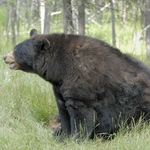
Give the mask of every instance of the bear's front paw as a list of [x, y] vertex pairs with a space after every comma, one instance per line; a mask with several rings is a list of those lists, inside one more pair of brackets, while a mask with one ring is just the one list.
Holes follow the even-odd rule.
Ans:
[[55, 129], [53, 132], [53, 139], [57, 141], [58, 142], [64, 142], [65, 138], [66, 140], [68, 136], [67, 135], [67, 134], [62, 131], [61, 125], [56, 128]]
[[53, 131], [53, 136], [58, 136], [62, 134], [62, 132], [61, 125], [57, 126]]

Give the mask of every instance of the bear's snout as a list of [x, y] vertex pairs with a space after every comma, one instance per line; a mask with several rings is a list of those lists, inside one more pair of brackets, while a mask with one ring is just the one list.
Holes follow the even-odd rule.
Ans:
[[13, 52], [11, 52], [9, 53], [3, 57], [3, 61], [4, 60], [6, 64], [9, 64], [9, 68], [15, 70], [19, 69], [19, 66], [16, 61], [13, 55]]
[[6, 54], [3, 58], [4, 62], [6, 60], [7, 56]]

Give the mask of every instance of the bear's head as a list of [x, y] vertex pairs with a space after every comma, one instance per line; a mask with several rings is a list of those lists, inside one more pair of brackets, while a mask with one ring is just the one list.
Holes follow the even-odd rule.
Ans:
[[37, 60], [38, 62], [39, 57], [42, 57], [42, 54], [50, 47], [50, 43], [44, 35], [43, 36], [38, 34], [36, 29], [32, 29], [30, 32], [30, 38], [27, 39], [20, 43], [16, 46], [15, 46], [14, 50], [9, 53], [5, 56], [3, 58], [5, 62], [5, 63], [9, 64], [9, 68], [15, 70], [20, 70], [28, 72], [36, 72], [35, 68], [36, 62]]

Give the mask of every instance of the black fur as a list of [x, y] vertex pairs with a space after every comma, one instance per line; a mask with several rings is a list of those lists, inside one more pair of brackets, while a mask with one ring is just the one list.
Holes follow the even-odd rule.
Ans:
[[[53, 88], [57, 103], [61, 122], [61, 129], [68, 135], [76, 135], [76, 138], [86, 137], [93, 138], [94, 134], [112, 133], [118, 129], [121, 123], [125, 118], [129, 119], [134, 118], [136, 122], [143, 113], [146, 119], [150, 119], [150, 69], [141, 62], [130, 56], [122, 53], [119, 50], [112, 47], [102, 41], [87, 37], [75, 35], [56, 34], [40, 35], [37, 34], [33, 35], [31, 33], [32, 37], [24, 41], [15, 47], [14, 56], [21, 70], [36, 73], [47, 81], [53, 84]], [[39, 40], [46, 42], [39, 42]]]

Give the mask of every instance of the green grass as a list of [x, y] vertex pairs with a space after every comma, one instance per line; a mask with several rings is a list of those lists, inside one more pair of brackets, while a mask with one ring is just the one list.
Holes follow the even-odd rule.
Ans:
[[[108, 141], [104, 141], [101, 139], [96, 139], [92, 141], [86, 140], [78, 144], [71, 139], [62, 143], [58, 143], [52, 139], [52, 131], [48, 124], [57, 112], [56, 102], [53, 94], [51, 85], [36, 75], [22, 72], [20, 71], [11, 71], [1, 58], [0, 61], [0, 149], [5, 150], [71, 150], [92, 150], [90, 149], [99, 150], [150, 150], [150, 126], [145, 126], [140, 130], [140, 123], [134, 128], [130, 130], [126, 129], [121, 129], [114, 140]], [[139, 40], [139, 43], [133, 42], [133, 28], [131, 24], [128, 24], [124, 26], [118, 24], [116, 29], [117, 33], [117, 47], [124, 52], [134, 55], [145, 62], [145, 44], [143, 40]], [[109, 43], [111, 43], [111, 28], [110, 24], [102, 24], [103, 29], [99, 29], [96, 25], [90, 24], [87, 29], [87, 35], [88, 35], [104, 40]], [[0, 48], [0, 57], [1, 57], [8, 52], [13, 48], [10, 39], [7, 42], [5, 37], [1, 35]], [[19, 43], [23, 39], [28, 38], [28, 35], [24, 34], [25, 35], [21, 35]], [[138, 34], [141, 31], [140, 26], [138, 26]], [[135, 47], [138, 43], [139, 47]], [[146, 61], [147, 64], [150, 63]]]

